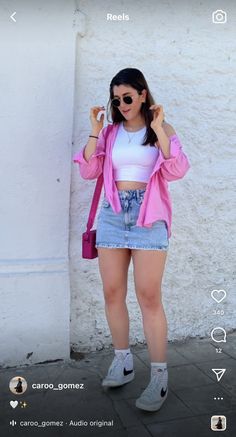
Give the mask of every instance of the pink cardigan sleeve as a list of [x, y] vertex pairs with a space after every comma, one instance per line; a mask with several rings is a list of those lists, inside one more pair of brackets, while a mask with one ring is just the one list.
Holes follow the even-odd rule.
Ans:
[[98, 138], [95, 151], [90, 157], [88, 161], [84, 158], [84, 152], [86, 145], [82, 148], [82, 150], [76, 153], [73, 157], [73, 161], [79, 165], [79, 170], [82, 178], [87, 179], [95, 179], [99, 177], [103, 170], [103, 165], [105, 153], [105, 148], [104, 127], [100, 132]]
[[169, 137], [170, 141], [170, 157], [166, 159], [162, 153], [163, 152], [159, 149], [161, 156], [162, 154], [163, 161], [161, 162], [160, 171], [163, 177], [168, 181], [172, 181], [183, 178], [187, 172], [190, 166], [188, 159], [184, 152], [182, 150], [182, 145], [177, 135], [176, 134]]

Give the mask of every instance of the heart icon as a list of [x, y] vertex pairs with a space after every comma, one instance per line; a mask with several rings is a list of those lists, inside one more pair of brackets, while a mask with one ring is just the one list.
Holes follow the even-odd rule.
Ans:
[[10, 404], [13, 409], [17, 407], [18, 405], [18, 401], [14, 400], [16, 401], [10, 401]]
[[226, 291], [222, 289], [218, 290], [216, 289], [211, 291], [211, 297], [218, 303], [222, 302], [226, 297]]

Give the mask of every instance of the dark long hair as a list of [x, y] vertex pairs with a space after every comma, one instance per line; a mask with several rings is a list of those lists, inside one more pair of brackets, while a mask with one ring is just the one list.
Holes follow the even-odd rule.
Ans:
[[112, 122], [115, 123], [119, 123], [126, 119], [121, 113], [118, 108], [114, 107], [110, 101], [114, 98], [113, 87], [115, 86], [124, 85], [128, 85], [137, 90], [140, 95], [144, 88], [147, 92], [146, 97], [146, 101], [142, 103], [141, 109], [141, 113], [145, 119], [146, 129], [146, 133], [144, 137], [142, 145], [147, 145], [154, 146], [154, 144], [157, 140], [157, 137], [150, 125], [153, 119], [153, 112], [148, 108], [155, 103], [145, 78], [142, 72], [135, 68], [125, 68], [117, 73], [113, 78], [110, 84], [110, 97], [107, 106], [107, 113], [111, 114]]

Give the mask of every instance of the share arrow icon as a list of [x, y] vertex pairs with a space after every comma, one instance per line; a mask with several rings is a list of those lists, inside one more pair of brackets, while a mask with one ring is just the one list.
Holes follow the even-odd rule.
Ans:
[[212, 370], [215, 374], [217, 378], [218, 383], [219, 382], [223, 376], [226, 371], [226, 369], [212, 369]]

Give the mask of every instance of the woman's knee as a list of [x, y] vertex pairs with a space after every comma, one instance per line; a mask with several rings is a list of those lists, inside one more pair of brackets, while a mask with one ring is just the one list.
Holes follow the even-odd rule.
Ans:
[[151, 288], [152, 287], [145, 287], [137, 291], [137, 295], [138, 299], [141, 309], [146, 310], [148, 310], [154, 312], [161, 308], [162, 306], [161, 291], [161, 287], [159, 286]]
[[124, 304], [126, 300], [127, 289], [126, 291], [123, 287], [110, 286], [108, 286], [103, 288], [104, 293], [104, 297], [106, 305], [115, 305]]

